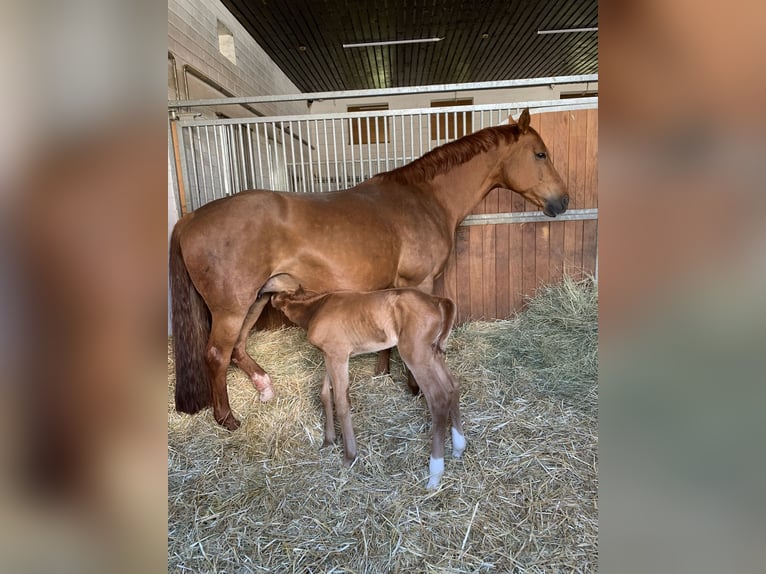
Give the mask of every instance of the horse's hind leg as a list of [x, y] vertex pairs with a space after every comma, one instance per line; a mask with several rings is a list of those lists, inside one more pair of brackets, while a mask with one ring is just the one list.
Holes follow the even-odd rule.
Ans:
[[378, 376], [390, 373], [390, 360], [391, 348], [379, 351], [376, 365], [374, 375]]
[[213, 312], [211, 332], [205, 356], [210, 373], [213, 403], [213, 412], [215, 420], [221, 425], [230, 430], [235, 430], [240, 426], [240, 422], [234, 417], [229, 403], [226, 380], [227, 369], [230, 363], [233, 348], [241, 329], [243, 316], [232, 314], [218, 314]]
[[232, 361], [246, 373], [260, 394], [260, 400], [265, 403], [274, 397], [274, 393], [270, 377], [255, 361], [247, 352], [246, 347], [248, 336], [257, 321], [269, 299], [268, 296], [262, 296], [253, 303], [249, 310], [232, 353]]

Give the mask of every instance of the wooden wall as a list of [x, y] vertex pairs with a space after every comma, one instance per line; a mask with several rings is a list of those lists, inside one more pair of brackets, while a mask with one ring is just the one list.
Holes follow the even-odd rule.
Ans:
[[[525, 297], [531, 296], [539, 285], [559, 281], [565, 273], [575, 277], [582, 277], [583, 273], [594, 274], [597, 254], [597, 220], [559, 221], [553, 219], [549, 222], [462, 226], [458, 228], [455, 247], [442, 277], [436, 280], [435, 293], [455, 299], [458, 309], [458, 320], [505, 318], [522, 308]], [[532, 115], [532, 125], [540, 134], [548, 146], [553, 162], [569, 189], [570, 199], [569, 209], [597, 208], [598, 124], [598, 109], [552, 112]], [[518, 195], [506, 190], [494, 190], [472, 213], [505, 213], [539, 210]]]

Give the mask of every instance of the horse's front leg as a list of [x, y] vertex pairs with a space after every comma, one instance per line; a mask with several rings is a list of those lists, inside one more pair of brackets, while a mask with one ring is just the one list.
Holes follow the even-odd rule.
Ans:
[[344, 465], [350, 466], [357, 456], [356, 443], [352, 425], [348, 389], [349, 385], [348, 374], [348, 353], [333, 357], [325, 352], [325, 365], [333, 386], [332, 392], [336, 411], [341, 424], [341, 428], [344, 448]]

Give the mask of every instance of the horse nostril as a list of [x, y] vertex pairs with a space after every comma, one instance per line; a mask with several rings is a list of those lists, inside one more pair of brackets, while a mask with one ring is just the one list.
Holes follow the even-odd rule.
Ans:
[[569, 203], [569, 197], [570, 196], [566, 195], [564, 196], [563, 197], [561, 203], [564, 208], [568, 208], [567, 207]]

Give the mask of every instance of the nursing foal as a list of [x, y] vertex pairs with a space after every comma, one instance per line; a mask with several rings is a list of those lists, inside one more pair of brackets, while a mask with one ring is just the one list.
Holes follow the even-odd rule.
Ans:
[[366, 292], [339, 292], [320, 294], [304, 291], [300, 286], [294, 291], [282, 291], [271, 296], [272, 305], [283, 312], [289, 319], [307, 330], [309, 342], [321, 350], [325, 358], [325, 373], [321, 394], [326, 417], [324, 446], [336, 441], [333, 413], [332, 396], [341, 425], [344, 450], [344, 464], [350, 465], [357, 456], [355, 439], [351, 421], [348, 393], [348, 357], [398, 346], [400, 356], [415, 378], [427, 401], [432, 416], [432, 442], [427, 489], [436, 489], [444, 470], [444, 441], [448, 412], [452, 421], [453, 457], [460, 457], [466, 446], [459, 410], [459, 386], [446, 366], [444, 358], [445, 343], [455, 321], [455, 304], [449, 299], [431, 296], [415, 289], [405, 288]]

